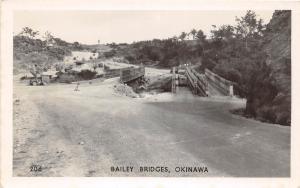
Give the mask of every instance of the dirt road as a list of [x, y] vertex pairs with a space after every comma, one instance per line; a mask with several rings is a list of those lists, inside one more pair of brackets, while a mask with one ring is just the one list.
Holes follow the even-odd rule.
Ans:
[[[252, 177], [261, 176], [265, 177], [290, 176], [290, 127], [267, 124], [230, 114], [229, 109], [245, 106], [245, 101], [231, 99], [194, 97], [187, 89], [180, 88], [179, 94], [175, 95], [166, 93], [155, 95], [147, 95], [143, 98], [131, 98], [115, 95], [113, 91], [114, 80], [105, 82], [97, 82], [81, 84], [78, 93], [74, 91], [75, 85], [55, 85], [30, 87], [19, 84], [14, 85], [14, 98], [20, 100], [14, 102], [14, 153], [13, 170], [14, 176], [235, 176]], [[192, 167], [207, 167], [208, 172], [202, 173], [176, 172], [175, 167]], [[169, 168], [167, 173], [155, 172], [139, 172], [139, 167], [160, 166]], [[111, 172], [111, 166], [134, 166], [133, 172]], [[41, 165], [41, 172], [29, 171], [32, 165]]]

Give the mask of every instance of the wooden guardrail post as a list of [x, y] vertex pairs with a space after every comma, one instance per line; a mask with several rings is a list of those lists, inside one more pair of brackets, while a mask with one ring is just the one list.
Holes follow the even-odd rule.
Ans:
[[229, 88], [229, 96], [233, 97], [234, 95], [233, 89], [233, 85], [230, 85]]

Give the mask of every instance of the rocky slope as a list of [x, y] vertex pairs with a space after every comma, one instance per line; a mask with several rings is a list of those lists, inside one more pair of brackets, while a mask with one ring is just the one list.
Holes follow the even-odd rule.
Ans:
[[[264, 42], [264, 50], [267, 55], [267, 63], [270, 69], [270, 73], [266, 79], [261, 80], [261, 84], [259, 84], [254, 87], [254, 91], [250, 101], [247, 105], [247, 109], [253, 109], [257, 118], [275, 123], [286, 125], [290, 125], [291, 119], [291, 11], [275, 11], [271, 20], [268, 24], [266, 30]], [[269, 82], [269, 84], [265, 84], [264, 82]], [[267, 92], [269, 95], [265, 96]]]

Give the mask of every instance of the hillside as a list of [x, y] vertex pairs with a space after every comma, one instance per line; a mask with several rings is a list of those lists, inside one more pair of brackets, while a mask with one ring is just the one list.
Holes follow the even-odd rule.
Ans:
[[14, 49], [13, 53], [14, 65], [14, 72], [17, 72], [21, 70], [25, 70], [34, 64], [44, 68], [48, 68], [55, 63], [63, 60], [65, 56], [70, 55], [72, 50], [83, 50], [84, 48], [78, 43], [68, 43], [58, 38], [52, 38], [51, 43], [49, 42], [43, 41], [39, 39], [34, 39], [27, 36], [17, 35], [13, 39], [13, 45]]
[[[291, 11], [275, 11], [271, 20], [267, 26], [264, 41], [263, 51], [268, 55], [266, 61], [271, 70], [269, 75], [266, 79], [262, 80], [260, 85], [254, 86], [253, 91], [249, 96], [247, 106], [248, 110], [253, 112], [258, 118], [285, 125], [290, 125], [291, 119]], [[269, 84], [265, 82], [269, 80]]]

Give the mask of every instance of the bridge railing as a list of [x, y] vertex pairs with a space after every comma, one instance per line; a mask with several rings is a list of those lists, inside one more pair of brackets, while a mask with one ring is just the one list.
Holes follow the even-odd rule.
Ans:
[[145, 75], [145, 67], [143, 66], [139, 66], [141, 67], [133, 68], [135, 67], [131, 67], [125, 68], [120, 70], [120, 81], [123, 83], [125, 83], [136, 79]]
[[233, 96], [234, 95], [233, 90], [233, 86], [237, 83], [232, 82], [227, 80], [207, 69], [205, 69], [205, 75], [209, 82], [209, 83], [214, 85], [214, 87], [217, 87], [219, 91], [220, 91], [225, 95]]
[[186, 67], [186, 74], [188, 82], [191, 88], [193, 88], [194, 93], [203, 96], [207, 96], [207, 81], [205, 75], [203, 74], [198, 73], [197, 71], [192, 68], [188, 67]]
[[122, 69], [108, 69], [104, 70], [104, 77], [107, 78], [119, 77], [120, 75], [120, 73]]

